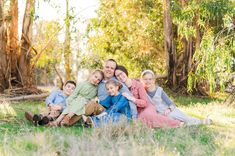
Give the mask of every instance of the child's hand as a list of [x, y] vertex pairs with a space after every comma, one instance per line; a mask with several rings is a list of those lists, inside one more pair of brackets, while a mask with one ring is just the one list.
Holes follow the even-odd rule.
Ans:
[[168, 116], [171, 111], [169, 108], [165, 110], [163, 114], [166, 116]]
[[107, 112], [102, 112], [102, 113], [96, 116], [96, 117], [100, 118], [108, 114]]
[[58, 104], [54, 105], [51, 105], [50, 108], [51, 110], [55, 110], [55, 111], [63, 109], [62, 108], [62, 106]]
[[135, 102], [135, 98], [127, 93], [125, 92], [121, 94], [129, 100]]

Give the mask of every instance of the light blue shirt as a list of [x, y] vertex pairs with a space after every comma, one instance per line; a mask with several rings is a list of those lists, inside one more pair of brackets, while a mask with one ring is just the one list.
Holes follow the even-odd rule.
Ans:
[[62, 109], [61, 112], [66, 106], [66, 102], [67, 96], [63, 94], [64, 93], [60, 90], [56, 90], [58, 91], [52, 91], [51, 93], [47, 98], [45, 102], [47, 107], [49, 104], [55, 105], [53, 104], [58, 104], [62, 105]]
[[[109, 95], [106, 89], [105, 83], [107, 82], [104, 80], [103, 80], [99, 83], [98, 88], [98, 97], [101, 104], [102, 102], [102, 101], [106, 99]], [[135, 104], [133, 102], [129, 101], [129, 105], [131, 109], [132, 118], [135, 119], [133, 118], [137, 118], [137, 108]], [[128, 88], [127, 89], [126, 85], [117, 80], [115, 77], [112, 77], [111, 80], [113, 80], [117, 81], [122, 84], [122, 88], [118, 91], [122, 93], [124, 92], [126, 92], [131, 95], [132, 95]]]

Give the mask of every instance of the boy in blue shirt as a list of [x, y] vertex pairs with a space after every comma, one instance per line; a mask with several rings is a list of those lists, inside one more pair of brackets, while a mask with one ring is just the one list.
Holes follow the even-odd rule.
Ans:
[[73, 81], [67, 81], [63, 87], [63, 90], [59, 90], [53, 91], [51, 93], [48, 97], [45, 102], [48, 110], [49, 111], [45, 114], [37, 114], [31, 115], [33, 114], [29, 112], [25, 112], [25, 115], [26, 119], [32, 122], [34, 122], [35, 126], [37, 126], [37, 124], [42, 125], [44, 125], [48, 123], [49, 121], [54, 120], [59, 116], [66, 106], [66, 100], [69, 95], [73, 92], [76, 86], [76, 83]]

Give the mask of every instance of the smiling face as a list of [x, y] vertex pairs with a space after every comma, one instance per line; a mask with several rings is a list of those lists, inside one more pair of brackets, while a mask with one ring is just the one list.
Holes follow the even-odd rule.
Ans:
[[119, 86], [114, 85], [116, 84], [110, 83], [108, 84], [106, 84], [106, 89], [109, 95], [114, 96], [116, 96], [118, 94]]
[[102, 79], [103, 77], [101, 73], [97, 71], [93, 73], [90, 77], [89, 82], [95, 85], [98, 85]]
[[147, 73], [143, 75], [141, 80], [142, 80], [143, 83], [146, 89], [150, 88], [154, 86], [155, 86], [155, 80], [154, 75], [151, 74], [151, 73]]
[[111, 61], [110, 62], [109, 60], [105, 62], [104, 69], [103, 70], [104, 74], [104, 78], [107, 80], [113, 77], [114, 76], [114, 72], [116, 68], [116, 66], [117, 66], [115, 62]]
[[75, 85], [71, 83], [67, 83], [67, 84], [63, 86], [63, 93], [67, 96], [71, 95], [71, 94], [74, 90], [75, 89]]
[[128, 78], [126, 74], [122, 71], [117, 69], [115, 72], [115, 76], [116, 76], [118, 80], [124, 83], [125, 83]]

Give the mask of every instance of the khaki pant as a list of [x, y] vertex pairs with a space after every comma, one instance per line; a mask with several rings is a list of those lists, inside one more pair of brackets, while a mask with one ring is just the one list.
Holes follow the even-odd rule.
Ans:
[[[94, 101], [90, 101], [87, 105], [86, 103], [85, 110], [85, 114], [83, 115], [89, 116], [94, 115], [98, 115], [106, 109], [101, 105]], [[82, 115], [75, 115], [69, 120], [69, 124], [70, 126], [74, 124], [82, 118]]]

